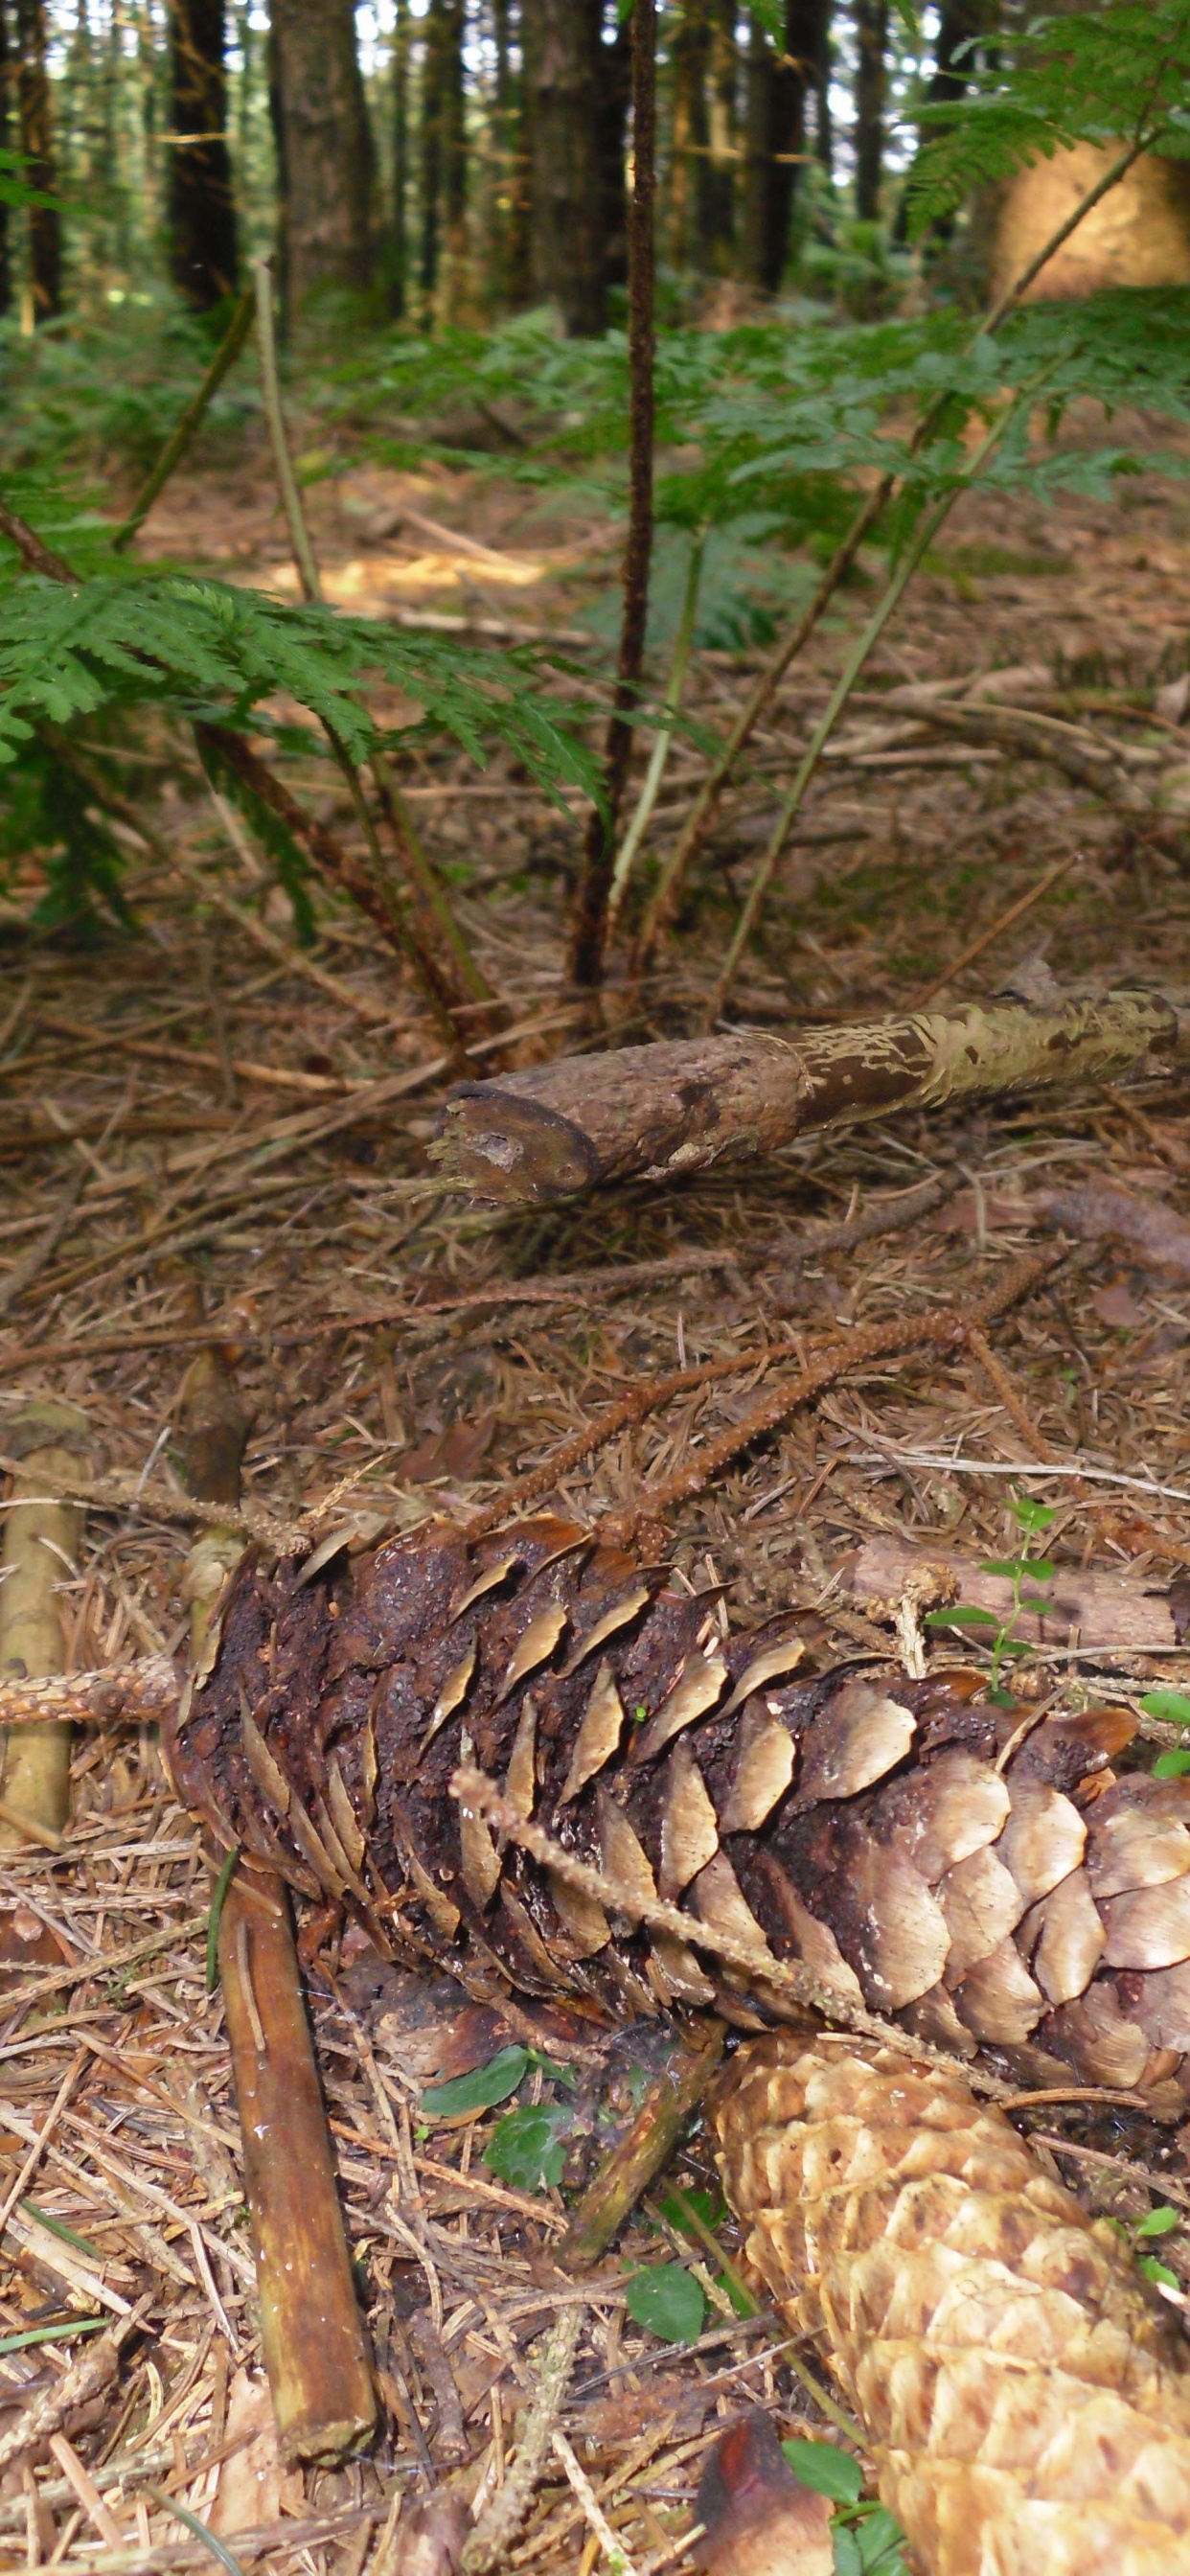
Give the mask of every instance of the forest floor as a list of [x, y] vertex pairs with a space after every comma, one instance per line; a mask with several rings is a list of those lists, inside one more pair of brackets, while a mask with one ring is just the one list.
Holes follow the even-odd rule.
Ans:
[[[36, 853], [0, 914], [2, 1423], [46, 1392], [83, 1406], [115, 1478], [64, 1597], [73, 1667], [181, 1646], [185, 1533], [166, 1445], [178, 1384], [207, 1316], [242, 1326], [241, 1387], [255, 1414], [244, 1500], [279, 1524], [316, 1526], [328, 1498], [396, 1520], [482, 1505], [612, 1398], [663, 1370], [740, 1351], [740, 1378], [702, 1388], [605, 1447], [556, 1491], [580, 1515], [618, 1507], [742, 1411], [771, 1354], [811, 1352], [820, 1333], [979, 1294], [998, 1265], [1030, 1247], [1038, 1190], [1116, 1179], [1190, 1216], [1190, 1157], [1181, 1080], [889, 1121], [657, 1189], [641, 1182], [547, 1211], [485, 1216], [443, 1196], [425, 1152], [447, 1077], [418, 998], [360, 920], [319, 900], [316, 945], [299, 949], [288, 902], [186, 757], [147, 727], [118, 767], [171, 859], [127, 841], [135, 927], [82, 948], [27, 929], [41, 881]], [[9, 2227], [0, 2274], [0, 2409], [56, 2374], [60, 2345], [14, 2352], [8, 2340], [72, 2309], [146, 2307], [149, 2332], [102, 2424], [78, 2435], [83, 2484], [53, 2462], [0, 2490], [0, 2565], [162, 2569], [210, 2563], [168, 2512], [176, 2496], [250, 2561], [359, 2576], [397, 2488], [424, 2494], [450, 2429], [405, 2330], [427, 2299], [427, 2269], [390, 2222], [394, 2118], [408, 2121], [434, 2060], [408, 2040], [400, 1979], [333, 1939], [306, 1961], [352, 2244], [392, 2420], [377, 2460], [304, 2477], [281, 2469], [262, 2392], [221, 1998], [203, 1983], [210, 1866], [146, 1731], [80, 1747], [74, 1818], [61, 1853], [6, 1854], [0, 1882], [18, 1958], [3, 2031], [5, 2188], [54, 2107], [32, 2194], [60, 2233]], [[1190, 499], [1143, 474], [1101, 504], [1063, 499], [1042, 518], [997, 498], [966, 501], [887, 639], [809, 805], [734, 1004], [740, 1019], [784, 1026], [996, 991], [1039, 950], [1062, 985], [1119, 978], [1190, 990], [1190, 869], [1173, 809], [1190, 806], [1190, 726], [1178, 682], [1190, 668]], [[1190, 1280], [1103, 1239], [995, 1328], [1011, 1403], [970, 1354], [885, 1361], [847, 1378], [687, 1506], [672, 1533], [679, 1566], [724, 1584], [732, 1622], [800, 1603], [824, 1656], [889, 1645], [844, 1584], [849, 1554], [881, 1532], [979, 1559], [1016, 1553], [1015, 1489], [1055, 1507], [1047, 1553], [1163, 1591], [1190, 1561], [1185, 1444]], [[744, 2397], [770, 2404], [783, 2433], [825, 2428], [782, 2356], [779, 2323], [714, 2313], [692, 2351], [660, 2344], [626, 2315], [624, 2275], [659, 2244], [643, 2214], [594, 2280], [563, 2424], [636, 2571], [690, 2568], [683, 2538], [706, 2449]], [[575, 632], [615, 553], [599, 524], [530, 518], [523, 493], [443, 466], [404, 477], [365, 466], [310, 496], [327, 596], [355, 607]], [[483, 2120], [418, 2139], [419, 2227], [442, 2295], [440, 2333], [479, 2480], [497, 2480], [559, 2282], [549, 2258], [562, 2196], [509, 2194], [486, 2175]], [[487, 773], [447, 749], [411, 759], [405, 789], [453, 885], [461, 921], [514, 1016], [560, 1047], [580, 1029], [560, 982], [565, 906], [583, 828], [495, 759]], [[614, 975], [607, 1010], [613, 1034], [681, 1033], [708, 989], [761, 837], [871, 588], [857, 583], [783, 688], [643, 1016]], [[1116, 810], [1047, 764], [996, 745], [908, 740], [890, 690], [1010, 672], [1012, 697], [1161, 756], [1166, 815]], [[293, 591], [287, 546], [268, 483], [253, 463], [178, 476], [146, 531], [145, 547]], [[1130, 2166], [1146, 2161], [1165, 2196], [1190, 2205], [1180, 2137], [1051, 2105], [1041, 2125], [1082, 2152], [1062, 2173], [1126, 2220], [1149, 2206]], [[553, 2468], [508, 2566], [589, 2576], [600, 2544]], [[815, 1254], [813, 1235], [937, 1176], [962, 1184], [913, 1225]], [[1178, 1654], [1037, 1663], [1022, 1693], [1082, 1675], [1119, 1696], [1190, 1672]], [[722, 728], [760, 656], [699, 655], [690, 713]], [[702, 767], [687, 745], [669, 769], [654, 842], [674, 829]], [[1068, 871], [965, 969], [955, 961], [1062, 860]], [[352, 816], [319, 763], [292, 772], [349, 838]], [[360, 2067], [354, 2015], [373, 2037], [377, 2084]], [[694, 2141], [686, 2178], [705, 2188], [706, 2148]], [[1161, 2249], [1185, 2289], [1179, 2235]]]

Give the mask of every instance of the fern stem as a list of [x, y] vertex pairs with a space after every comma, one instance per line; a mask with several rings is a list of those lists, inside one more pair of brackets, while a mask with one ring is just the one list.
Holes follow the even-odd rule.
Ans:
[[747, 895], [707, 1017], [709, 1028], [721, 1014], [731, 985], [767, 893], [825, 749], [871, 655], [900, 602], [903, 593], [961, 494], [969, 489], [1022, 407], [1032, 402], [1042, 378], [1036, 377], [1004, 406], [977, 449], [969, 467], [921, 517], [870, 619], [852, 644], [827, 705], [813, 733]]
[[322, 599], [321, 584], [290, 453], [283, 412], [277, 360], [270, 260], [260, 259], [254, 265], [257, 342], [262, 395], [279, 490], [286, 519], [294, 562], [304, 598], [311, 603]]
[[210, 403], [240, 353], [250, 329], [255, 308], [255, 287], [249, 284], [238, 300], [227, 332], [213, 356], [203, 380], [183, 412], [140, 491], [130, 513], [112, 537], [113, 552], [123, 551], [137, 534], [157, 498], [187, 452]]
[[[709, 832], [740, 755], [766, 711], [782, 678], [806, 645], [894, 491], [898, 476], [889, 470], [865, 497], [803, 614], [758, 677], [696, 799], [693, 810], [664, 867], [637, 940], [633, 963], [637, 975], [647, 972], [675, 916], [685, 879]], [[1141, 155], [1161, 138], [1162, 124], [1150, 126], [1141, 120], [1129, 144], [1084, 195], [982, 319], [969, 347], [994, 334], [1020, 303], [1039, 274], [1100, 200], [1116, 186]], [[943, 392], [927, 407], [910, 441], [909, 458], [915, 458], [930, 441], [944, 414], [949, 397]]]
[[[400, 924], [403, 941], [423, 987], [455, 1049], [461, 1053], [455, 1014], [480, 1001], [499, 1014], [500, 1004], [473, 958], [452, 911], [446, 892], [405, 812], [386, 763], [377, 757], [370, 765], [404, 882], [396, 876], [381, 843], [360, 770], [338, 732], [324, 718], [323, 726], [367, 843], [373, 876], [388, 913]], [[306, 602], [322, 602], [322, 586], [290, 452], [278, 370], [270, 262], [262, 259], [255, 264], [257, 329], [262, 395], [295, 568]]]
[[681, 703], [694, 629], [706, 538], [693, 542], [663, 711], [662, 729], [658, 733], [638, 802], [616, 859], [608, 900], [608, 929], [613, 928], [635, 859], [648, 826], [661, 785], [673, 737], [673, 722]]
[[633, 184], [628, 217], [630, 421], [630, 510], [623, 569], [623, 603], [616, 684], [605, 746], [604, 796], [591, 810], [586, 833], [583, 864], [572, 916], [569, 967], [575, 984], [595, 989], [602, 979], [617, 823], [632, 747], [631, 715], [637, 701], [644, 660], [653, 523], [654, 354], [654, 230], [656, 174], [656, 0], [634, 0], [632, 19]]

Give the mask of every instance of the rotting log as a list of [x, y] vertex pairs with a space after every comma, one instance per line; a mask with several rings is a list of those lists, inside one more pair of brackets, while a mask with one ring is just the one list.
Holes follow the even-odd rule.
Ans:
[[[10, 1421], [5, 1434], [7, 1453], [23, 1462], [11, 1480], [0, 1561], [0, 1676], [18, 1679], [61, 1675], [64, 1658], [59, 1593], [74, 1564], [82, 1533], [83, 1513], [78, 1503], [56, 1499], [59, 1483], [79, 1477], [80, 1461], [93, 1468], [95, 1443], [86, 1415], [76, 1407], [53, 1399], [39, 1399]], [[55, 1847], [69, 1813], [71, 1742], [70, 1724], [49, 1716], [5, 1738], [3, 1774], [0, 1783], [0, 1849], [16, 1849], [30, 1840]]]
[[1190, 2379], [1185, 2342], [1137, 2274], [1127, 2242], [1091, 2221], [996, 2108], [975, 2102], [962, 2077], [847, 2039], [763, 2040], [732, 2063], [713, 2115], [723, 2187], [746, 2231], [747, 2258], [797, 2333], [812, 2335], [825, 2350], [846, 2401], [861, 2416], [884, 2504], [899, 2518], [920, 2567], [941, 2576], [1185, 2576], [1190, 2567]]
[[433, 1154], [448, 1184], [462, 1186], [481, 1205], [547, 1202], [620, 1179], [664, 1180], [732, 1159], [776, 1151], [807, 1131], [842, 1127], [912, 1106], [936, 1109], [969, 1098], [1031, 1093], [1061, 1083], [1110, 1081], [1129, 1071], [1163, 1070], [1190, 1050], [1190, 1012], [1151, 992], [1121, 990], [1057, 1003], [995, 1002], [852, 1025], [827, 1025], [782, 1035], [745, 1030], [688, 1042], [660, 1042], [599, 1057], [568, 1057], [484, 1083], [459, 1085], [446, 1102]]
[[[218, 1927], [218, 1959], [240, 2125], [261, 2312], [262, 2346], [282, 2454], [287, 2462], [333, 2462], [359, 2446], [376, 2427], [376, 2400], [354, 2285], [326, 2117], [302, 1992], [287, 1891], [274, 1872], [242, 1858], [226, 1890]], [[187, 1482], [197, 1499], [235, 1506], [239, 1502], [242, 1456], [250, 1426], [225, 1355], [210, 1348], [191, 1363], [178, 1396], [177, 1429]], [[190, 1550], [185, 1579], [195, 1674], [200, 1680], [218, 1648], [219, 1599], [243, 1550], [243, 1540], [230, 1527], [205, 1529]]]

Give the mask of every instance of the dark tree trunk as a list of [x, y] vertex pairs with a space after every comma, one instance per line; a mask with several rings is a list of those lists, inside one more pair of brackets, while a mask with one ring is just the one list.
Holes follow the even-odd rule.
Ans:
[[421, 228], [420, 281], [424, 327], [430, 327], [439, 271], [441, 243], [443, 42], [443, 0], [431, 0], [424, 21], [425, 28], [421, 98]]
[[422, 106], [422, 245], [421, 280], [426, 326], [436, 317], [455, 318], [466, 262], [466, 168], [463, 49], [465, 26], [464, 0], [431, 0], [425, 21], [425, 65]]
[[169, 206], [171, 274], [180, 293], [196, 310], [207, 311], [234, 291], [237, 275], [236, 217], [227, 139], [224, 0], [172, 0], [169, 25], [172, 127], [175, 139], [171, 148]]
[[611, 40], [604, 40], [601, 23], [596, 42], [596, 64], [599, 101], [599, 141], [602, 184], [603, 259], [605, 287], [627, 287], [629, 271], [626, 147], [632, 78], [632, 31], [629, 17], [616, 15]]
[[748, 62], [744, 250], [744, 272], [750, 283], [771, 294], [779, 290], [788, 255], [791, 216], [798, 172], [797, 156], [804, 148], [806, 100], [819, 75], [829, 19], [829, 0], [787, 0], [783, 58], [779, 61], [757, 21], [752, 22]]
[[708, 0], [689, 0], [671, 38], [672, 94], [669, 253], [673, 266], [680, 272], [692, 266], [701, 274], [707, 269], [710, 228], [706, 200], [711, 179], [708, 86], [711, 63], [712, 30]]
[[492, 0], [496, 60], [493, 127], [496, 152], [495, 206], [492, 221], [491, 272], [495, 303], [515, 312], [531, 302], [533, 290], [531, 234], [530, 147], [523, 72], [514, 71], [512, 56], [514, 25], [511, 0]]
[[[9, 88], [11, 69], [6, 5], [4, 0], [0, 0], [0, 150], [10, 150], [10, 101]], [[7, 205], [0, 201], [0, 314], [6, 314], [11, 308], [11, 270], [9, 240], [9, 211]]]
[[884, 137], [884, 114], [886, 95], [886, 55], [888, 36], [888, 0], [855, 0], [857, 48], [855, 151], [856, 177], [856, 210], [861, 219], [872, 222], [879, 219]]
[[408, 114], [410, 19], [408, 0], [396, 0], [391, 71], [391, 133], [393, 157], [393, 207], [389, 259], [388, 307], [393, 319], [403, 319], [407, 304], [409, 119]]
[[290, 319], [298, 319], [314, 294], [321, 289], [363, 290], [372, 277], [371, 209], [373, 152], [357, 51], [353, 0], [273, 0], [276, 71], [274, 115], [283, 185], [283, 266]]
[[821, 12], [822, 26], [821, 45], [813, 69], [812, 87], [815, 106], [814, 142], [816, 159], [829, 179], [833, 179], [834, 158], [833, 143], [833, 122], [830, 93], [833, 63], [833, 49], [831, 39], [831, 24], [833, 13], [833, 0], [824, 0]]
[[[39, 191], [52, 191], [54, 180], [52, 113], [46, 54], [46, 20], [43, 0], [14, 0], [18, 56], [17, 76], [20, 142], [29, 183]], [[61, 310], [61, 232], [57, 206], [31, 206], [28, 211], [30, 276], [35, 324], [55, 317]]]
[[[973, 43], [990, 25], [996, 0], [943, 0], [935, 44], [935, 68], [925, 91], [925, 104], [934, 107], [955, 103], [963, 97], [979, 61]], [[895, 238], [902, 243], [907, 239], [912, 179], [912, 167], [902, 190], [895, 226]], [[953, 218], [939, 220], [932, 228], [939, 237], [948, 238], [953, 230]], [[925, 128], [925, 141], [938, 133], [936, 125]]]
[[523, 23], [527, 106], [532, 155], [533, 253], [536, 292], [559, 303], [567, 336], [597, 336], [605, 329], [606, 241], [602, 131], [601, 0], [524, 0]]
[[705, 262], [708, 269], [724, 270], [730, 266], [735, 234], [735, 154], [738, 116], [739, 59], [736, 35], [737, 14], [736, 0], [711, 0], [711, 37], [710, 156], [705, 204], [707, 231]]
[[444, 0], [442, 15], [441, 84], [440, 88], [442, 207], [445, 259], [441, 298], [443, 320], [457, 319], [464, 296], [467, 262], [467, 172], [464, 65], [465, 0]]

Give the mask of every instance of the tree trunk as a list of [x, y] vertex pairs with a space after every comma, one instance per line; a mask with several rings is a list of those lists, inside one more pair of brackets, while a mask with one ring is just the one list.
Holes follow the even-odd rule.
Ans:
[[442, 84], [442, 0], [431, 0], [425, 18], [421, 90], [421, 230], [420, 281], [423, 327], [430, 328], [439, 269], [442, 136], [441, 90]]
[[601, 0], [523, 0], [523, 41], [532, 156], [533, 244], [536, 291], [558, 302], [567, 336], [599, 336], [605, 327], [606, 243], [601, 118]]
[[671, 42], [672, 88], [671, 159], [668, 232], [670, 261], [679, 274], [692, 267], [700, 274], [705, 271], [709, 234], [706, 200], [710, 180], [708, 91], [712, 38], [708, 0], [691, 0], [675, 27]]
[[783, 56], [779, 60], [757, 21], [752, 21], [748, 62], [747, 152], [744, 228], [744, 270], [749, 282], [768, 293], [778, 292], [788, 257], [790, 222], [797, 177], [797, 156], [804, 146], [806, 98], [818, 75], [829, 15], [829, 0], [786, 0]]
[[[14, 0], [18, 56], [18, 92], [20, 147], [26, 159], [26, 178], [36, 190], [51, 191], [54, 184], [52, 110], [46, 58], [46, 20], [43, 0]], [[35, 324], [54, 318], [61, 310], [61, 231], [57, 205], [31, 206], [28, 211], [30, 276]]]
[[[995, 0], [942, 0], [935, 43], [935, 69], [925, 90], [925, 104], [932, 107], [954, 104], [963, 98], [979, 62], [974, 42], [991, 22], [995, 11]], [[894, 237], [902, 243], [907, 239], [912, 168], [902, 189], [894, 230]], [[941, 238], [949, 238], [953, 230], [953, 218], [944, 218], [930, 228]], [[938, 134], [937, 126], [926, 127], [919, 150]]]
[[237, 276], [236, 216], [226, 130], [226, 93], [224, 0], [172, 0], [169, 27], [172, 126], [175, 139], [171, 149], [169, 222], [171, 274], [180, 293], [198, 311], [208, 310], [234, 292]]
[[460, 319], [467, 292], [467, 156], [466, 152], [464, 66], [465, 0], [442, 0], [440, 83], [442, 218], [444, 254], [439, 299], [439, 318], [446, 323]]
[[856, 0], [855, 10], [857, 45], [855, 152], [857, 213], [862, 220], [874, 222], [879, 220], [884, 136], [884, 115], [886, 95], [886, 55], [888, 39], [888, 0]]
[[409, 122], [408, 117], [410, 22], [408, 0], [396, 0], [391, 67], [391, 129], [393, 160], [393, 207], [389, 254], [388, 310], [394, 319], [402, 319], [406, 313], [408, 254], [408, 201]]
[[422, 246], [421, 279], [425, 322], [457, 319], [464, 290], [466, 266], [466, 165], [463, 70], [464, 0], [430, 0], [425, 22], [425, 64], [422, 101]]
[[735, 236], [735, 161], [739, 60], [736, 33], [736, 0], [711, 0], [711, 41], [710, 156], [705, 204], [707, 232], [704, 255], [705, 268], [721, 271], [730, 268]]
[[299, 320], [319, 290], [364, 290], [372, 278], [371, 206], [373, 155], [350, 0], [272, 0], [276, 54], [275, 119], [284, 192], [282, 201], [283, 265], [289, 321]]
[[878, 1022], [790, 1031], [789, 1036], [744, 1030], [691, 1042], [660, 1042], [592, 1058], [568, 1057], [493, 1081], [462, 1086], [449, 1097], [434, 1155], [448, 1182], [493, 1205], [546, 1201], [614, 1180], [643, 1175], [653, 1183], [725, 1160], [778, 1150], [804, 1132], [851, 1124], [915, 1104], [934, 1108], [960, 1097], [1029, 1093], [1060, 1081], [1105, 1080], [1150, 1056], [1164, 1063], [1190, 1050], [1190, 1016], [1156, 994], [1116, 990], [1104, 1001], [1075, 999], [1051, 1004], [969, 1003], [954, 1012], [930, 1010]]
[[[0, 151], [10, 150], [10, 98], [9, 89], [11, 70], [7, 16], [5, 0], [0, 0]], [[7, 314], [11, 306], [11, 270], [9, 240], [9, 211], [7, 205], [0, 200], [0, 315]]]
[[532, 299], [532, 283], [528, 173], [528, 138], [524, 107], [524, 80], [512, 63], [514, 27], [510, 0], [493, 0], [495, 76], [491, 123], [494, 152], [494, 169], [489, 198], [487, 228], [490, 237], [488, 255], [490, 300], [497, 309], [519, 311]]
[[610, 42], [597, 35], [595, 56], [599, 111], [599, 144], [601, 175], [604, 288], [627, 288], [629, 270], [626, 153], [632, 74], [632, 35], [630, 15], [616, 13]]

